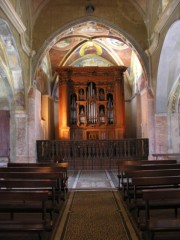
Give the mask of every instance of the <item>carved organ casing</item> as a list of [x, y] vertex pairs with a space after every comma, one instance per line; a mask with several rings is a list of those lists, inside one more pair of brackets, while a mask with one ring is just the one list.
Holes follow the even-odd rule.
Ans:
[[76, 68], [72, 67], [62, 67], [57, 69], [59, 76], [59, 139], [66, 140], [86, 140], [117, 139], [124, 138], [125, 132], [125, 122], [124, 93], [124, 83], [123, 74], [127, 68], [123, 66], [119, 66], [117, 67], [80, 67]]

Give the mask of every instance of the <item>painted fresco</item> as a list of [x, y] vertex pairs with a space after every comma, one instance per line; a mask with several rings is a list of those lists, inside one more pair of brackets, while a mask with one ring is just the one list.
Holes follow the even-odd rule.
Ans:
[[24, 92], [24, 85], [23, 81], [22, 72], [19, 55], [14, 39], [9, 27], [5, 21], [1, 19], [0, 20], [0, 27], [1, 43], [0, 45], [1, 59], [4, 70], [5, 68], [6, 77], [8, 80], [14, 95], [17, 110], [18, 109], [24, 109], [25, 105]]
[[98, 67], [102, 66], [101, 67], [105, 66], [109, 67], [107, 66], [112, 66], [112, 64], [106, 60], [102, 58], [100, 58], [90, 55], [91, 56], [87, 56], [84, 58], [77, 59], [79, 60], [73, 63], [72, 62], [72, 66], [76, 67], [91, 66], [100, 66]]
[[128, 74], [130, 74], [129, 78], [132, 86], [132, 90], [133, 94], [135, 94], [141, 91], [145, 86], [145, 79], [142, 67], [139, 61], [139, 60], [134, 52], [132, 52], [131, 63], [130, 73]]
[[145, 76], [143, 72], [143, 69], [139, 61], [135, 51], [133, 52], [133, 47], [126, 37], [114, 29], [107, 26], [101, 23], [94, 21], [88, 21], [86, 22], [80, 23], [70, 28], [59, 34], [49, 51], [49, 55], [52, 66], [52, 74], [54, 75], [56, 71], [57, 66], [73, 66], [77, 67], [88, 66], [126, 66], [127, 68], [126, 75], [127, 83], [130, 88], [130, 94], [135, 94], [143, 89], [146, 84]]
[[33, 82], [34, 87], [35, 87], [43, 94], [49, 94], [49, 89], [51, 78], [51, 73], [50, 75], [51, 70], [49, 64], [48, 56], [46, 56], [48, 55], [44, 56], [38, 68], [37, 69], [34, 84]]
[[0, 37], [0, 55], [1, 63], [2, 61], [4, 65], [6, 62], [5, 54], [3, 46], [1, 39]]

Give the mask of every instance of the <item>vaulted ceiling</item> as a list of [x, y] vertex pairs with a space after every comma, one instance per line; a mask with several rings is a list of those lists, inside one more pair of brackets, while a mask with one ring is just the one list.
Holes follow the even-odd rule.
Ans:
[[[53, 74], [57, 66], [65, 66], [69, 65], [74, 66], [86, 66], [90, 65], [100, 66], [123, 65], [129, 66], [131, 58], [132, 50], [128, 44], [127, 39], [109, 27], [92, 21], [88, 21], [88, 22], [74, 26], [74, 27], [69, 29], [62, 34], [59, 41], [55, 42], [49, 52], [52, 69]], [[38, 17], [43, 9], [51, 0], [32, 0], [32, 18], [34, 23]], [[146, 4], [146, 0], [134, 0], [136, 1], [131, 1], [132, 3], [140, 13], [143, 19], [145, 15]], [[92, 4], [88, 1], [85, 1], [84, 6], [96, 6]], [[72, 1], [66, 1], [66, 4], [72, 4]], [[134, 17], [136, 15], [134, 12]]]
[[124, 65], [129, 66], [131, 57], [131, 53], [132, 51], [128, 44], [127, 40], [119, 35], [118, 33], [111, 29], [107, 27], [92, 21], [85, 22], [87, 23], [79, 24], [72, 28], [67, 30], [61, 40], [56, 42], [49, 51], [53, 72], [56, 66], [101, 66]]
[[[130, 85], [131, 87], [134, 80], [133, 76], [131, 80], [130, 73], [134, 71], [131, 68], [132, 63], [136, 54], [135, 49], [126, 37], [114, 28], [100, 21], [90, 20], [79, 22], [60, 32], [54, 38], [51, 42], [48, 52], [49, 59], [52, 71], [52, 76], [55, 74], [57, 67], [62, 66], [110, 66], [123, 65], [128, 68], [127, 73]], [[77, 10], [77, 6], [82, 7], [82, 1], [68, 1], [61, 0], [57, 1], [53, 0], [31, 0], [31, 4], [32, 24], [34, 28], [35, 35], [33, 37], [34, 43], [34, 47], [38, 49], [42, 46], [43, 42], [38, 44], [40, 33], [42, 31], [40, 23], [42, 24], [47, 23], [47, 31], [44, 30], [40, 36], [44, 35], [44, 38], [48, 39], [49, 24], [55, 21], [54, 16], [58, 16], [58, 9], [61, 10], [64, 5], [69, 9], [73, 7]], [[135, 23], [139, 26], [143, 25], [145, 21], [146, 16], [147, 0], [128, 0], [128, 6], [123, 0], [118, 0], [114, 3], [113, 8], [117, 5], [121, 14], [123, 14], [123, 19], [130, 23]], [[100, 6], [98, 1], [84, 1], [84, 8], [87, 13], [91, 15], [91, 11], [92, 11]], [[53, 24], [50, 28], [54, 27], [54, 32], [56, 32], [58, 28], [58, 23], [55, 28]], [[129, 7], [129, 11], [128, 16], [126, 16], [126, 6]], [[139, 34], [140, 38], [144, 41], [143, 35]], [[111, 5], [107, 0], [105, 5]], [[48, 17], [50, 17], [49, 22], [47, 22]], [[49, 31], [49, 36], [53, 33]], [[106, 13], [108, 12], [108, 8], [106, 8]], [[56, 21], [60, 21], [57, 17]], [[138, 57], [134, 60], [138, 61]], [[137, 30], [135, 31], [137, 35], [138, 36]], [[147, 46], [145, 42], [144, 47]], [[139, 73], [139, 77], [142, 73]]]

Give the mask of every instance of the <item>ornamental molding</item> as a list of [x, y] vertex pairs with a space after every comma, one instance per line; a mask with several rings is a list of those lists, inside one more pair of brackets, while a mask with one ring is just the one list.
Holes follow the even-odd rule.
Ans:
[[6, 15], [12, 24], [18, 32], [20, 34], [20, 38], [23, 51], [29, 56], [33, 56], [35, 52], [31, 50], [27, 43], [25, 39], [25, 36], [26, 28], [24, 24], [16, 12], [9, 0], [2, 0], [4, 1], [0, 1], [0, 6], [3, 11]]

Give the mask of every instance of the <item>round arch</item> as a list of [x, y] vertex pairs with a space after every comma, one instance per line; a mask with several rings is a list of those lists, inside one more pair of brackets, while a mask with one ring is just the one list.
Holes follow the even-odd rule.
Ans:
[[177, 96], [177, 92], [174, 87], [175, 85], [178, 86], [177, 82], [179, 81], [180, 75], [180, 37], [179, 39], [180, 31], [180, 20], [179, 20], [175, 22], [174, 22], [167, 33], [162, 47], [159, 64], [158, 69], [157, 79], [156, 98], [156, 114], [161, 113], [174, 112], [173, 108], [174, 104], [169, 105], [167, 102], [172, 103], [171, 99], [175, 92]]
[[141, 64], [147, 81], [148, 81], [148, 85], [150, 85], [149, 78], [149, 72], [148, 57], [144, 52], [136, 41], [126, 32], [117, 26], [106, 20], [101, 19], [94, 17], [89, 16], [89, 17], [80, 18], [75, 20], [68, 24], [60, 28], [49, 37], [44, 43], [37, 53], [33, 61], [32, 72], [32, 83], [35, 76], [36, 70], [37, 67], [40, 62], [47, 51], [59, 40], [64, 38], [64, 34], [63, 33], [69, 29], [73, 28], [76, 25], [88, 22], [89, 21], [93, 21], [101, 24], [115, 30], [119, 35], [119, 38], [122, 38], [126, 43], [126, 44], [130, 46], [136, 54]]
[[25, 110], [25, 106], [24, 84], [22, 74], [22, 69], [19, 54], [14, 37], [10, 28], [8, 24], [4, 19], [0, 18], [0, 98], [1, 102], [0, 106], [0, 110], [4, 111], [9, 111], [10, 118], [9, 121], [9, 141], [10, 151], [9, 155], [10, 159], [16, 159], [17, 131], [17, 113]]
[[0, 45], [1, 50], [1, 54], [0, 63], [1, 66], [5, 66], [6, 70], [6, 81], [5, 82], [6, 86], [8, 81], [12, 92], [15, 104], [16, 109], [19, 110], [24, 110], [25, 106], [24, 86], [22, 73], [22, 69], [19, 55], [13, 35], [9, 26], [7, 22], [0, 18], [0, 34], [1, 40], [0, 38], [1, 47]]

